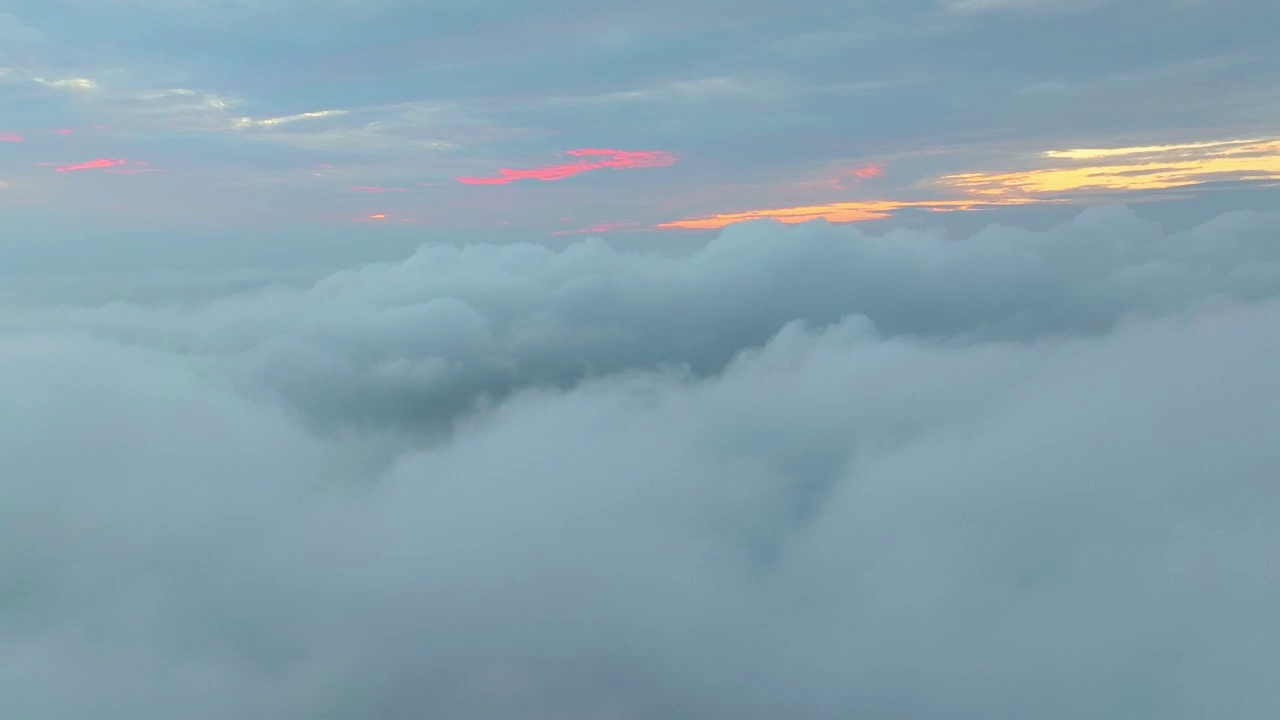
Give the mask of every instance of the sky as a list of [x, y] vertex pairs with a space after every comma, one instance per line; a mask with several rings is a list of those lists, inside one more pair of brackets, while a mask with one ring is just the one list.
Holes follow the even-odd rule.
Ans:
[[1258, 0], [674, 0], [516, 3], [499, 0], [0, 0], [0, 697], [6, 718], [118, 720], [849, 720], [1275, 720], [1280, 711], [1280, 211], [1280, 4]]
[[296, 232], [343, 233], [374, 224], [402, 257], [415, 238], [481, 233], [490, 238], [637, 234], [656, 244], [750, 218], [863, 222], [995, 211], [994, 217], [1065, 217], [1051, 206], [1196, 201], [1211, 209], [1248, 209], [1260, 193], [1273, 203], [1280, 178], [1280, 55], [1273, 43], [1280, 10], [1269, 0], [801, 0], [784, 6], [752, 0], [656, 0], [642, 4], [556, 0], [532, 5], [494, 0], [317, 0], [5, 0], [0, 3], [0, 198], [9, 227], [115, 243], [136, 232], [214, 236], [188, 243], [195, 256], [232, 237], [277, 248]]

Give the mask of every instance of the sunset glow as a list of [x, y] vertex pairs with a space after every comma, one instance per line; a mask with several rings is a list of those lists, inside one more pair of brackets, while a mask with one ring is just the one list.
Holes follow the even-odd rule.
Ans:
[[637, 224], [633, 222], [608, 222], [604, 223], [598, 223], [584, 228], [573, 230], [562, 230], [554, 232], [553, 235], [560, 236], [565, 236], [598, 234], [623, 231], [636, 229]]
[[544, 181], [553, 181], [600, 169], [628, 169], [666, 167], [673, 165], [678, 158], [675, 154], [664, 151], [630, 151], [586, 148], [566, 151], [567, 155], [591, 159], [530, 169], [500, 169], [497, 175], [485, 177], [456, 177], [457, 182], [472, 185], [492, 185], [507, 184], [518, 180], [529, 179]]
[[875, 164], [869, 164], [868, 165], [852, 168], [845, 173], [859, 180], [865, 180], [883, 176], [883, 168]]
[[56, 172], [69, 172], [110, 168], [132, 164], [128, 161], [119, 159], [112, 159], [100, 158], [84, 162], [58, 166], [56, 168]]
[[0, 132], [0, 142], [6, 142], [13, 143], [24, 142], [24, 138], [22, 136], [15, 133], [5, 132]]
[[757, 220], [773, 220], [787, 224], [796, 224], [821, 219], [834, 223], [846, 223], [885, 219], [891, 216], [893, 212], [908, 208], [918, 208], [938, 212], [963, 211], [982, 207], [1025, 204], [1033, 201], [1018, 199], [997, 201], [948, 200], [934, 201], [903, 201], [881, 200], [831, 203], [816, 205], [753, 210], [672, 221], [656, 225], [662, 229], [719, 229], [735, 223]]
[[946, 175], [939, 179], [940, 184], [974, 196], [992, 197], [1061, 195], [1105, 191], [1150, 191], [1193, 186], [1211, 182], [1280, 180], [1280, 140], [1259, 140], [1210, 142], [1190, 144], [1101, 149], [1077, 149], [1045, 152], [1040, 155], [1045, 159], [1077, 161], [1072, 165], [996, 173], [977, 172]]

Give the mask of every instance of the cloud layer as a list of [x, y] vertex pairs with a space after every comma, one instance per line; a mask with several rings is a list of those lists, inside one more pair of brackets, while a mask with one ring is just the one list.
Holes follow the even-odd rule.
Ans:
[[873, 239], [847, 227], [735, 225], [704, 250], [678, 257], [618, 252], [595, 240], [557, 252], [533, 246], [426, 247], [402, 262], [354, 268], [302, 286], [286, 283], [209, 298], [181, 293], [92, 307], [12, 300], [0, 317], [0, 496], [0, 634], [0, 694], [15, 716], [125, 718], [736, 718], [1272, 718], [1280, 705], [1272, 679], [1280, 668], [1279, 459], [1280, 413], [1280, 215], [1228, 215], [1186, 233], [1167, 234], [1122, 208], [1100, 208], [1043, 234], [995, 226], [962, 241], [903, 230]]

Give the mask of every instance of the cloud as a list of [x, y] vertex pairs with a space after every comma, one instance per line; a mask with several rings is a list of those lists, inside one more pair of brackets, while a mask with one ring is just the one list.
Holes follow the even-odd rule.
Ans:
[[[1280, 533], [1275, 437], [1280, 428], [1280, 264], [1277, 213], [1230, 214], [1186, 233], [1169, 234], [1111, 207], [1042, 233], [994, 227], [958, 242], [909, 231], [871, 239], [851, 227], [748, 225], [731, 228], [704, 250], [681, 257], [617, 252], [594, 240], [557, 252], [532, 246], [426, 247], [404, 262], [352, 268], [301, 288], [280, 284], [205, 301], [15, 306], [0, 313], [0, 526], [3, 646], [0, 691], [14, 716], [121, 719], [461, 717], [730, 719], [900, 717], [1174, 720], [1275, 717]], [[449, 433], [425, 433], [406, 415], [390, 427], [365, 424], [353, 407], [404, 402], [427, 414], [481, 388], [492, 397], [476, 411], [453, 415]], [[304, 424], [305, 398], [350, 391], [343, 432], [318, 436]], [[520, 392], [496, 392], [514, 376]]]
[[17, 143], [26, 141], [24, 137], [16, 133], [8, 132], [0, 132], [0, 142]]
[[135, 175], [160, 172], [166, 172], [166, 170], [158, 168], [142, 167], [129, 167], [125, 168], [108, 169], [107, 172], [111, 174], [130, 175]]
[[[1167, 234], [1121, 207], [1086, 211], [1072, 222], [1043, 233], [993, 227], [960, 244], [936, 234], [902, 231], [871, 238], [854, 227], [812, 223], [790, 229], [764, 222], [733, 226], [697, 253], [676, 257], [621, 252], [590, 238], [558, 253], [538, 246], [425, 246], [404, 261], [341, 271], [309, 287], [232, 296], [188, 306], [65, 307], [1, 318], [0, 327], [66, 329], [215, 359], [247, 387], [264, 388], [320, 427], [355, 425], [444, 428], [477, 404], [535, 385], [568, 387], [587, 375], [686, 364], [698, 375], [718, 372], [743, 347], [759, 345], [791, 319], [822, 326], [849, 315], [866, 315], [887, 337], [969, 335], [994, 340], [1029, 340], [1045, 333], [1090, 334], [1105, 332], [1129, 313], [1168, 314], [1216, 297], [1252, 302], [1280, 289], [1280, 247], [1270, 240], [1279, 222], [1275, 214], [1230, 215], [1185, 233]], [[390, 210], [376, 210], [367, 218], [387, 222]]]
[[74, 172], [90, 170], [104, 170], [111, 174], [133, 175], [156, 172], [166, 172], [162, 169], [149, 167], [149, 163], [144, 161], [132, 161], [120, 159], [104, 158], [99, 158], [93, 160], [69, 164], [45, 163], [36, 163], [42, 166], [53, 166], [56, 172]]
[[366, 186], [352, 186], [350, 189], [355, 192], [368, 193], [373, 193], [377, 194], [391, 192], [407, 192], [406, 188], [398, 187]]
[[883, 176], [883, 168], [875, 164], [868, 164], [847, 170], [846, 174], [858, 180], [865, 180]]
[[93, 160], [77, 163], [56, 166], [56, 172], [68, 172], [111, 168], [131, 164], [130, 161], [119, 159], [98, 158]]
[[583, 173], [603, 169], [625, 169], [667, 167], [673, 165], [678, 157], [673, 153], [662, 151], [631, 151], [584, 148], [566, 151], [568, 155], [576, 157], [598, 158], [532, 169], [500, 169], [498, 175], [485, 177], [456, 177], [457, 182], [472, 185], [490, 185], [505, 184], [524, 179], [551, 181], [559, 180]]
[[313, 111], [284, 116], [257, 119], [246, 117], [236, 119], [234, 124], [235, 128], [269, 128], [300, 121], [342, 116], [348, 114], [346, 110], [334, 110]]
[[635, 230], [639, 229], [636, 223], [630, 222], [602, 222], [583, 228], [572, 230], [562, 230], [554, 232], [553, 235], [557, 236], [580, 235], [596, 235], [628, 230]]
[[[1069, 201], [1081, 202], [1107, 195], [1136, 198], [1139, 193], [1161, 198], [1160, 191], [1191, 188], [1217, 182], [1271, 184], [1280, 179], [1280, 139], [1250, 139], [1173, 144], [1102, 148], [1080, 148], [1042, 151], [1030, 160], [1040, 164], [1053, 163], [1057, 166], [1007, 172], [969, 172], [948, 174], [920, 183], [944, 196], [933, 200], [876, 199], [832, 202], [753, 209], [682, 218], [657, 224], [660, 229], [715, 229], [746, 221], [765, 219], [794, 224], [820, 219], [841, 223], [888, 219], [899, 211], [909, 209], [943, 212]], [[851, 185], [884, 175], [882, 166], [872, 163], [844, 170], [822, 182], [790, 183], [793, 189], [849, 190]], [[1027, 162], [1027, 158], [1003, 160]]]
[[1230, 181], [1260, 182], [1280, 180], [1280, 139], [1254, 139], [1165, 145], [1106, 148], [1085, 148], [1046, 151], [1041, 155], [1044, 159], [1069, 161], [1070, 165], [1000, 173], [967, 173], [944, 176], [938, 181], [945, 186], [959, 189], [973, 196], [1059, 196], [1084, 193], [1154, 191], [1191, 187], [1213, 182]]
[[938, 212], [959, 211], [1006, 205], [1026, 204], [1032, 201], [1026, 199], [1002, 199], [917, 201], [901, 200], [879, 200], [836, 202], [811, 205], [757, 209], [675, 220], [661, 223], [656, 226], [661, 229], [718, 229], [739, 223], [757, 220], [772, 220], [788, 224], [798, 224], [820, 219], [835, 223], [859, 222], [889, 218], [896, 211], [911, 208], [917, 208]]
[[54, 79], [50, 79], [35, 77], [32, 81], [50, 88], [69, 90], [75, 92], [81, 92], [98, 90], [101, 86], [96, 81], [87, 78], [77, 77]]

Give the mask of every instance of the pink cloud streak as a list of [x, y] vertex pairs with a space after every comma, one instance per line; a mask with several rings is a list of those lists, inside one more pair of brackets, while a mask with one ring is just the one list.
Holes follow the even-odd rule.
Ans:
[[848, 170], [848, 174], [860, 180], [864, 180], [883, 176], [883, 169], [879, 166], [875, 164], [869, 164], [864, 166], [858, 167]]
[[149, 163], [142, 161], [130, 161], [121, 159], [100, 158], [78, 163], [62, 165], [54, 163], [38, 163], [38, 165], [54, 165], [56, 173], [92, 170], [105, 170], [111, 174], [133, 175], [154, 172], [165, 172], [161, 169], [147, 167]]
[[350, 188], [353, 192], [372, 193], [405, 192], [407, 188], [396, 187], [390, 188], [379, 186], [354, 186]]
[[56, 172], [67, 172], [109, 168], [124, 165], [130, 164], [127, 160], [100, 158], [84, 162], [58, 166], [56, 168]]
[[0, 132], [0, 142], [8, 142], [13, 143], [24, 142], [25, 138], [18, 134], [9, 132]]
[[497, 175], [484, 177], [456, 177], [456, 182], [473, 185], [492, 185], [505, 184], [524, 179], [547, 181], [561, 180], [582, 173], [603, 169], [626, 169], [666, 167], [675, 163], [678, 157], [673, 153], [665, 151], [630, 151], [607, 149], [584, 148], [566, 151], [567, 155], [586, 159], [574, 162], [529, 169], [500, 169]]

